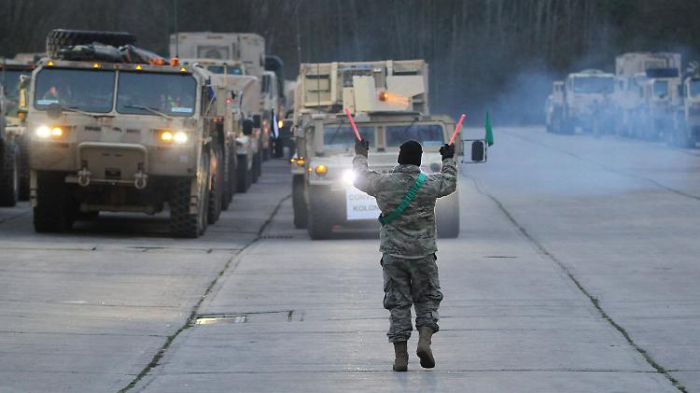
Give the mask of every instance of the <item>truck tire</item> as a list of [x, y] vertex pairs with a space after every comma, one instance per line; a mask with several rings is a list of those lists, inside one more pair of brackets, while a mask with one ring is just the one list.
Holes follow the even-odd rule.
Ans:
[[436, 206], [436, 217], [437, 233], [439, 238], [458, 238], [460, 230], [459, 193], [456, 191], [448, 196], [438, 199]]
[[250, 187], [252, 183], [252, 169], [248, 169], [248, 155], [238, 155], [238, 164], [236, 170], [237, 177], [236, 188], [237, 192], [242, 193], [246, 193]]
[[258, 180], [261, 175], [262, 157], [262, 151], [260, 150], [256, 154], [253, 159], [252, 172], [252, 183], [257, 183]]
[[76, 204], [72, 201], [69, 191], [69, 185], [65, 182], [63, 173], [45, 172], [37, 172], [37, 204], [33, 211], [33, 222], [35, 231], [39, 233], [56, 232], [64, 232], [70, 230], [77, 215]]
[[60, 50], [67, 47], [78, 45], [87, 45], [97, 42], [106, 45], [110, 45], [115, 47], [119, 47], [125, 45], [132, 45], [136, 43], [136, 38], [133, 34], [126, 32], [100, 31], [70, 30], [62, 29], [56, 29], [49, 32], [46, 41], [46, 49], [47, 55], [51, 58], [56, 58]]
[[208, 224], [215, 224], [218, 220], [221, 214], [223, 202], [224, 190], [224, 170], [223, 153], [220, 146], [215, 144], [213, 149], [212, 160], [213, 166], [210, 166], [211, 170], [210, 184], [208, 208]]
[[308, 204], [306, 198], [306, 183], [303, 175], [294, 175], [293, 180], [293, 187], [292, 198], [294, 221], [295, 227], [299, 229], [306, 229], [308, 224]]
[[19, 200], [24, 201], [29, 200], [30, 177], [29, 160], [29, 138], [26, 133], [20, 137], [19, 142]]
[[318, 193], [309, 193], [309, 199], [307, 219], [307, 230], [312, 240], [322, 240], [329, 239], [332, 235], [332, 223], [325, 217], [324, 213], [327, 212], [322, 199], [324, 197]]
[[[209, 192], [208, 187], [208, 180], [200, 184], [199, 197], [200, 204], [197, 214], [189, 214], [191, 183], [191, 178], [175, 180], [171, 190], [171, 194], [169, 199], [170, 215], [170, 232], [172, 236], [182, 238], [196, 238], [206, 232], [207, 224]], [[202, 164], [204, 168], [204, 178], [209, 180], [209, 167], [210, 159], [208, 153], [202, 153]]]
[[2, 149], [0, 152], [0, 206], [7, 207], [15, 206], [17, 202], [19, 194], [19, 150], [17, 146], [10, 141], [0, 142], [2, 145]]
[[224, 173], [225, 181], [224, 194], [222, 206], [222, 210], [226, 211], [229, 207], [234, 195], [236, 191], [236, 183], [237, 179], [236, 172], [236, 167], [235, 158], [236, 158], [231, 149], [227, 149], [227, 158], [225, 166], [225, 175]]

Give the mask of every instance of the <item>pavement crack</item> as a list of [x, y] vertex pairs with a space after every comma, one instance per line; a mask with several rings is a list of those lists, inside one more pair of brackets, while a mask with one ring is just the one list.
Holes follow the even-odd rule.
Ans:
[[575, 276], [569, 268], [532, 235], [528, 231], [524, 226], [520, 224], [499, 199], [486, 191], [477, 179], [470, 177], [479, 193], [492, 201], [504, 215], [533, 246], [542, 254], [554, 262], [575, 285], [582, 294], [586, 296], [604, 320], [620, 333], [630, 346], [643, 357], [643, 358], [657, 373], [663, 375], [679, 391], [683, 393], [688, 393], [688, 391], [677, 379], [670, 374], [669, 370], [665, 368], [655, 360], [647, 351], [634, 341], [630, 334], [605, 311], [597, 297], [591, 294]]
[[136, 387], [140, 381], [144, 379], [152, 370], [158, 366], [160, 361], [177, 337], [182, 333], [195, 325], [197, 320], [198, 312], [205, 299], [211, 294], [214, 288], [221, 278], [227, 273], [230, 267], [233, 273], [240, 263], [239, 255], [262, 239], [262, 235], [266, 229], [271, 223], [285, 201], [291, 198], [291, 194], [282, 198], [277, 204], [267, 219], [262, 225], [258, 231], [256, 237], [235, 253], [226, 263], [216, 276], [209, 284], [204, 293], [193, 307], [187, 319], [181, 327], [171, 335], [167, 336], [166, 341], [156, 353], [151, 360], [137, 376], [126, 386], [118, 391], [120, 393], [126, 392]]

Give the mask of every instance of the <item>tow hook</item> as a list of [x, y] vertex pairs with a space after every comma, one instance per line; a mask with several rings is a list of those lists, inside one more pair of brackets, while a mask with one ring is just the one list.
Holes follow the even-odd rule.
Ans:
[[145, 189], [147, 185], [148, 175], [145, 174], [141, 171], [140, 171], [134, 175], [135, 178], [134, 185], [136, 189], [141, 190]]
[[90, 183], [90, 180], [91, 172], [88, 171], [87, 168], [82, 168], [78, 173], [78, 184], [83, 187], [87, 187]]

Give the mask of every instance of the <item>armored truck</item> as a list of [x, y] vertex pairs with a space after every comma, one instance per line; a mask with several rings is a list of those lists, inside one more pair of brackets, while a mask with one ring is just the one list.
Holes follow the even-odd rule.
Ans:
[[2, 86], [0, 86], [0, 206], [5, 207], [15, 206], [19, 195], [19, 175], [18, 171], [19, 163], [19, 149], [16, 136], [10, 134], [7, 129], [5, 116], [6, 106]]
[[[423, 170], [430, 173], [440, 171], [441, 165], [440, 147], [448, 141], [454, 129], [454, 122], [448, 116], [431, 116], [429, 112], [428, 91], [428, 65], [423, 60], [342, 63], [302, 64], [295, 100], [294, 126], [297, 152], [292, 159], [294, 224], [300, 228], [306, 227], [311, 239], [324, 239], [330, 237], [335, 226], [349, 227], [378, 225], [377, 219], [380, 212], [375, 200], [353, 187], [354, 173], [352, 167], [355, 138], [343, 108], [348, 108], [353, 114], [359, 132], [370, 144], [370, 165], [374, 170], [389, 171], [395, 166], [399, 147], [406, 140], [415, 139], [424, 145]], [[442, 237], [456, 237], [459, 233], [459, 196], [455, 193], [438, 201], [437, 208], [438, 235]]]
[[674, 113], [673, 126], [673, 130], [667, 134], [667, 143], [671, 146], [685, 148], [694, 148], [700, 140], [700, 68], [695, 68], [691, 74], [686, 77], [683, 84], [680, 89], [681, 104], [678, 105]]
[[[32, 74], [27, 129], [30, 135], [30, 201], [33, 208], [35, 230], [39, 232], [54, 232], [68, 230], [76, 219], [96, 217], [100, 211], [157, 213], [168, 207], [170, 216], [170, 233], [177, 237], [196, 237], [204, 233], [210, 221], [216, 221], [222, 201], [220, 170], [226, 138], [221, 114], [216, 113], [216, 92], [211, 83], [211, 74], [200, 68], [165, 62], [162, 58], [152, 58], [144, 62], [132, 62], [112, 56], [101, 56], [103, 60], [91, 59], [82, 53], [115, 53], [111, 48], [71, 45], [70, 39], [61, 41], [65, 48], [56, 48], [57, 40], [49, 41], [49, 53], [61, 55], [64, 51], [81, 54], [79, 61], [57, 56], [42, 60]], [[72, 32], [66, 37], [78, 39], [84, 33], [91, 37], [96, 35], [91, 32]], [[107, 37], [119, 37], [119, 34], [101, 33]]]

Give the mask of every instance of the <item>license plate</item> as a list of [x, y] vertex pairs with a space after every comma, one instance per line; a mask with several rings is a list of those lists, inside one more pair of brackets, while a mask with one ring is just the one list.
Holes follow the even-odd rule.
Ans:
[[380, 211], [375, 198], [353, 187], [351, 187], [346, 190], [347, 221], [362, 220], [376, 220], [380, 213]]

